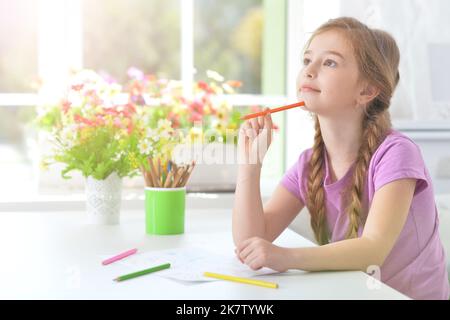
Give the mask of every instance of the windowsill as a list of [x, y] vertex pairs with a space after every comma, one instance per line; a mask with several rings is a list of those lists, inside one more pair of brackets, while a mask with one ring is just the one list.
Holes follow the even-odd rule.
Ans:
[[[11, 197], [0, 199], [0, 212], [23, 211], [77, 211], [85, 209], [85, 195], [83, 191], [55, 191], [42, 194], [18, 194]], [[234, 197], [234, 192], [187, 192], [186, 206], [191, 209], [223, 209], [232, 208]], [[126, 189], [122, 191], [122, 210], [139, 210], [144, 208], [144, 200], [145, 198], [143, 189]], [[276, 186], [276, 182], [263, 182], [261, 184], [261, 191], [263, 203], [269, 198]]]

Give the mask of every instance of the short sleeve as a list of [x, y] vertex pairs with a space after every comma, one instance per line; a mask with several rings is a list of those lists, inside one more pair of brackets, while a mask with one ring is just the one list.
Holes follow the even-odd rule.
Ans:
[[308, 149], [301, 154], [296, 162], [286, 171], [281, 180], [280, 183], [283, 186], [289, 191], [303, 203], [305, 203], [302, 190], [301, 191], [302, 183], [301, 179], [305, 175], [301, 174], [305, 171], [305, 166], [307, 163], [306, 159], [307, 155]]
[[402, 139], [397, 139], [387, 146], [374, 166], [374, 173], [373, 177], [375, 192], [383, 186], [396, 180], [411, 178], [417, 180], [414, 196], [418, 194], [428, 187], [428, 183], [425, 164], [418, 146], [407, 138], [400, 138]]

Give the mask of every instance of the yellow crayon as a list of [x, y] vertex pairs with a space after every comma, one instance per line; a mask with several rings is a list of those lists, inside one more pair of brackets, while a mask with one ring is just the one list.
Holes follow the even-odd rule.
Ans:
[[276, 283], [264, 281], [238, 277], [208, 272], [204, 272], [204, 276], [218, 279], [232, 281], [242, 283], [250, 284], [274, 289], [278, 288], [278, 284]]

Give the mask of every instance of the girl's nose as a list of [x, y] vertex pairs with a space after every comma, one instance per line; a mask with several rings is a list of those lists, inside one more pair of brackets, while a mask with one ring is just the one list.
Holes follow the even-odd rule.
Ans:
[[307, 78], [312, 79], [316, 76], [316, 72], [313, 69], [311, 65], [309, 65], [304, 68], [304, 76]]

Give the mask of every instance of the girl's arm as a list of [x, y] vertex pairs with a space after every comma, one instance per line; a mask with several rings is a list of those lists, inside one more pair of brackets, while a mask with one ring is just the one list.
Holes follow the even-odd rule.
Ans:
[[288, 268], [293, 268], [311, 271], [328, 270], [361, 270], [365, 272], [369, 266], [374, 265], [381, 267], [392, 249], [405, 224], [411, 204], [416, 184], [416, 179], [402, 179], [389, 183], [382, 187], [375, 193], [362, 236], [358, 238], [345, 240], [318, 247], [292, 249], [291, 263], [293, 264]]
[[251, 165], [243, 164], [239, 166], [235, 193], [234, 200], [234, 204], [232, 218], [232, 229], [233, 239], [236, 246], [246, 239], [252, 237], [265, 237], [265, 227], [264, 214], [260, 192], [260, 179], [261, 169], [259, 165]]
[[265, 267], [280, 271], [284, 271], [288, 269], [299, 269], [309, 271], [342, 270], [360, 270], [366, 272], [368, 267], [372, 265], [381, 266], [393, 247], [405, 224], [412, 200], [416, 183], [416, 179], [402, 179], [389, 183], [382, 187], [375, 193], [362, 236], [358, 238], [345, 240], [317, 247], [305, 248], [282, 248], [274, 245], [267, 240], [255, 237], [242, 242], [237, 248], [236, 252], [241, 261], [255, 270]]
[[282, 186], [277, 188], [267, 205], [263, 208], [260, 191], [260, 179], [262, 163], [264, 157], [272, 141], [272, 132], [273, 128], [271, 115], [269, 113], [257, 119], [251, 119], [243, 124], [239, 131], [238, 151], [239, 155], [239, 166], [232, 219], [232, 230], [234, 242], [236, 246], [240, 244], [247, 239], [253, 237], [258, 237], [272, 241], [283, 231], [303, 207], [303, 203]]
[[241, 243], [245, 240], [252, 237], [259, 237], [267, 240], [271, 242], [277, 238], [281, 233], [304, 207], [303, 203], [282, 185], [278, 186], [269, 200], [263, 208], [260, 192], [260, 167], [254, 168], [244, 168], [239, 169], [238, 182], [236, 186], [235, 199], [232, 222], [233, 235], [235, 246]]

